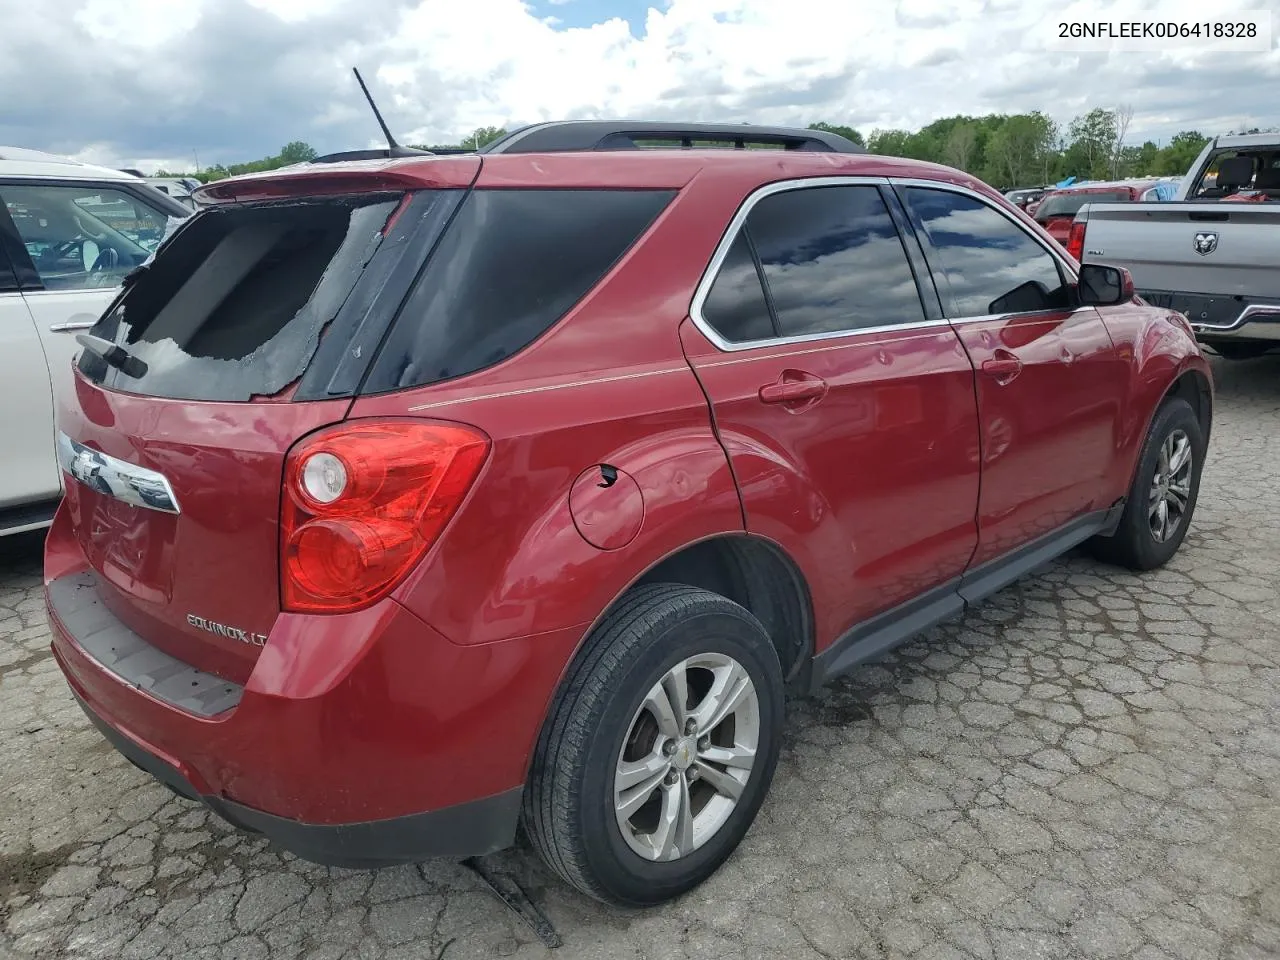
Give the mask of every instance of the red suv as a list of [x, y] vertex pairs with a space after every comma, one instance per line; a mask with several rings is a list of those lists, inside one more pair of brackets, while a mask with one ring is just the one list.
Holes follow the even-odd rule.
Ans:
[[[953, 169], [866, 154], [838, 136], [773, 128], [574, 123], [529, 127], [479, 155], [337, 163], [223, 181], [203, 188], [205, 207], [174, 234], [85, 337], [58, 442], [68, 489], [46, 543], [46, 592], [56, 656], [84, 710], [122, 754], [176, 790], [311, 861], [360, 866], [494, 852], [523, 828], [552, 867], [579, 889], [604, 900], [643, 905], [676, 896], [710, 875], [741, 841], [765, 796], [778, 758], [786, 688], [809, 692], [1086, 540], [1100, 556], [1137, 570], [1160, 566], [1177, 551], [1193, 514], [1211, 420], [1211, 374], [1182, 316], [1139, 301], [1123, 270], [1082, 267], [994, 190]], [[654, 139], [783, 146], [787, 149], [633, 149]]]

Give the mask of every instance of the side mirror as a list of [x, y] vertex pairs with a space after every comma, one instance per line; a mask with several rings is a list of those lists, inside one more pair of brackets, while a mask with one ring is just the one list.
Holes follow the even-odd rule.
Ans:
[[1078, 286], [1081, 305], [1098, 307], [1116, 305], [1133, 299], [1135, 292], [1132, 276], [1127, 269], [1095, 264], [1085, 264], [1080, 268]]

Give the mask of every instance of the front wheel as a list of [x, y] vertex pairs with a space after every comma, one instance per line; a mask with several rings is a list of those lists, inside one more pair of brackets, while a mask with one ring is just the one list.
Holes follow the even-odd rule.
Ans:
[[1150, 427], [1120, 522], [1113, 536], [1091, 540], [1092, 551], [1099, 559], [1138, 571], [1154, 569], [1167, 563], [1177, 551], [1186, 534], [1196, 505], [1205, 452], [1203, 431], [1193, 409], [1184, 399], [1175, 397], [1164, 401]]
[[523, 811], [523, 824], [536, 849], [553, 869], [580, 891], [606, 902], [640, 906], [656, 904], [680, 895], [705, 880], [729, 858], [753, 821], [771, 782], [779, 751], [784, 699], [782, 672], [774, 646], [760, 622], [743, 607], [711, 592], [681, 585], [663, 584], [637, 588], [594, 631], [559, 695], [537, 748]]

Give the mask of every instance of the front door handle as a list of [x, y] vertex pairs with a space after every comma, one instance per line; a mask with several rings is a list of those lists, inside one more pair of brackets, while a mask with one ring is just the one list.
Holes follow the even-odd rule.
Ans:
[[826, 381], [819, 377], [800, 371], [788, 370], [783, 372], [777, 381], [760, 387], [758, 393], [760, 401], [767, 404], [779, 404], [791, 407], [809, 405], [824, 397], [828, 389]]
[[49, 328], [51, 332], [66, 332], [88, 330], [96, 325], [97, 318], [86, 320], [65, 322], [52, 324]]
[[1004, 385], [1016, 378], [1023, 368], [1023, 363], [1012, 353], [1003, 349], [997, 349], [991, 357], [982, 362], [982, 371], [986, 374], [993, 377], [1000, 385]]

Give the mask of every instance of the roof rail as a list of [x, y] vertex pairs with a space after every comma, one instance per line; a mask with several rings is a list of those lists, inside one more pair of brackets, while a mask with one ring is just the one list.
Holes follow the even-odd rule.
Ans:
[[695, 144], [722, 143], [740, 150], [752, 145], [780, 147], [787, 150], [811, 152], [866, 153], [865, 148], [842, 136], [824, 131], [801, 128], [712, 123], [653, 121], [553, 121], [520, 128], [490, 143], [477, 152], [484, 154], [611, 151], [645, 149], [644, 141], [660, 141], [654, 146], [692, 148]]

